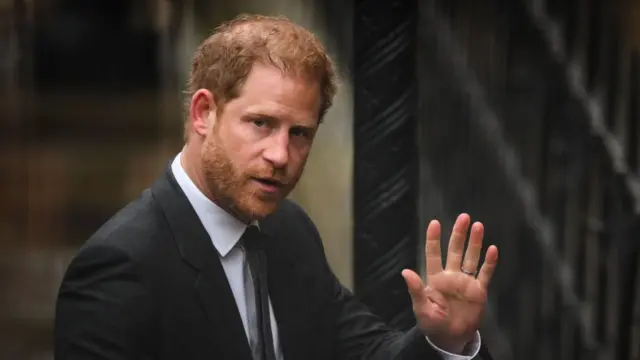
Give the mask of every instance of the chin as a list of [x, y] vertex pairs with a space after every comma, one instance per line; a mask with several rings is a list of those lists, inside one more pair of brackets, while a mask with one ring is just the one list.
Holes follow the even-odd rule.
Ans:
[[237, 210], [245, 217], [250, 221], [261, 220], [268, 216], [276, 211], [281, 201], [266, 201], [259, 198], [254, 197], [251, 199], [243, 199], [243, 201], [238, 202]]

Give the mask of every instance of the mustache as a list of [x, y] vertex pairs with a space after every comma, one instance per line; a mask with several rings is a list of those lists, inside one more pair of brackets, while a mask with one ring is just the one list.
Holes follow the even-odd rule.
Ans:
[[289, 185], [290, 181], [285, 174], [280, 170], [276, 169], [272, 171], [266, 170], [252, 173], [249, 177], [255, 179], [275, 183], [279, 185], [284, 186]]

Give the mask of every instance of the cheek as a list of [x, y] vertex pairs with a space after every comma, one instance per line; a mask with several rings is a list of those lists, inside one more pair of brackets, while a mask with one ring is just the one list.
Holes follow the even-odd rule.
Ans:
[[251, 158], [251, 154], [259, 153], [260, 141], [252, 132], [252, 128], [246, 124], [234, 124], [234, 126], [229, 126], [225, 128], [223, 132], [220, 133], [220, 137], [225, 139], [225, 147], [230, 157], [240, 159], [244, 158], [247, 159]]
[[263, 167], [261, 162], [260, 151], [258, 151], [253, 147], [249, 145], [244, 146], [230, 147], [226, 148], [226, 157], [234, 172], [238, 175], [246, 173], [252, 173]]
[[212, 143], [211, 148], [216, 148], [217, 152], [223, 153], [225, 157], [231, 160], [234, 160], [235, 156], [238, 152], [238, 142], [236, 138], [235, 134], [229, 132], [225, 127], [221, 126], [217, 126], [214, 130], [210, 135], [208, 140]]
[[295, 172], [301, 172], [306, 164], [309, 154], [309, 147], [302, 149], [295, 149], [290, 152], [290, 162], [289, 160], [290, 169]]

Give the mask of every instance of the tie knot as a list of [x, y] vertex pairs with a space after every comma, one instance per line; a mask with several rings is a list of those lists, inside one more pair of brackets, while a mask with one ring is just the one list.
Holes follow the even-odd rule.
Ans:
[[253, 225], [247, 227], [241, 238], [244, 245], [249, 251], [260, 250], [264, 247], [262, 235], [258, 227]]

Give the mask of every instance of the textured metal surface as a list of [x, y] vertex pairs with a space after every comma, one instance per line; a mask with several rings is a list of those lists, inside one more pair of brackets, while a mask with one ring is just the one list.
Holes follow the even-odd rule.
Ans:
[[382, 316], [392, 327], [407, 328], [415, 323], [406, 286], [400, 272], [405, 268], [416, 268], [418, 243], [417, 224], [417, 152], [415, 131], [416, 89], [416, 28], [417, 2], [412, 0], [394, 1], [355, 1], [354, 22], [354, 87], [355, 91], [354, 148], [355, 155], [354, 172], [354, 262], [355, 292], [376, 313]]
[[[427, 202], [425, 187], [438, 187], [443, 209], [431, 208], [434, 217], [466, 211], [486, 225], [486, 239], [500, 247], [500, 263], [491, 287], [490, 308], [508, 342], [481, 328], [483, 339], [497, 359], [509, 358], [506, 351], [496, 351], [496, 340], [511, 346], [514, 359], [638, 359], [640, 326], [634, 315], [640, 313], [640, 254], [637, 247], [638, 218], [634, 183], [638, 175], [638, 118], [633, 109], [624, 108], [638, 102], [632, 84], [619, 86], [613, 78], [638, 79], [634, 59], [607, 42], [597, 28], [572, 29], [576, 41], [598, 56], [609, 57], [606, 61], [583, 61], [579, 58], [556, 56], [564, 48], [561, 29], [568, 29], [580, 21], [565, 19], [588, 11], [558, 7], [554, 16], [565, 21], [543, 21], [539, 7], [525, 8], [518, 2], [499, 0], [480, 2], [472, 0], [424, 0], [419, 31], [419, 59], [420, 143], [422, 173], [432, 173], [430, 180], [421, 175], [422, 202]], [[604, 3], [598, 2], [589, 12], [600, 17], [609, 16]], [[610, 63], [619, 64], [616, 72], [608, 73], [604, 67]], [[590, 77], [597, 91], [586, 86]], [[599, 52], [601, 47], [611, 47], [611, 51]]]

